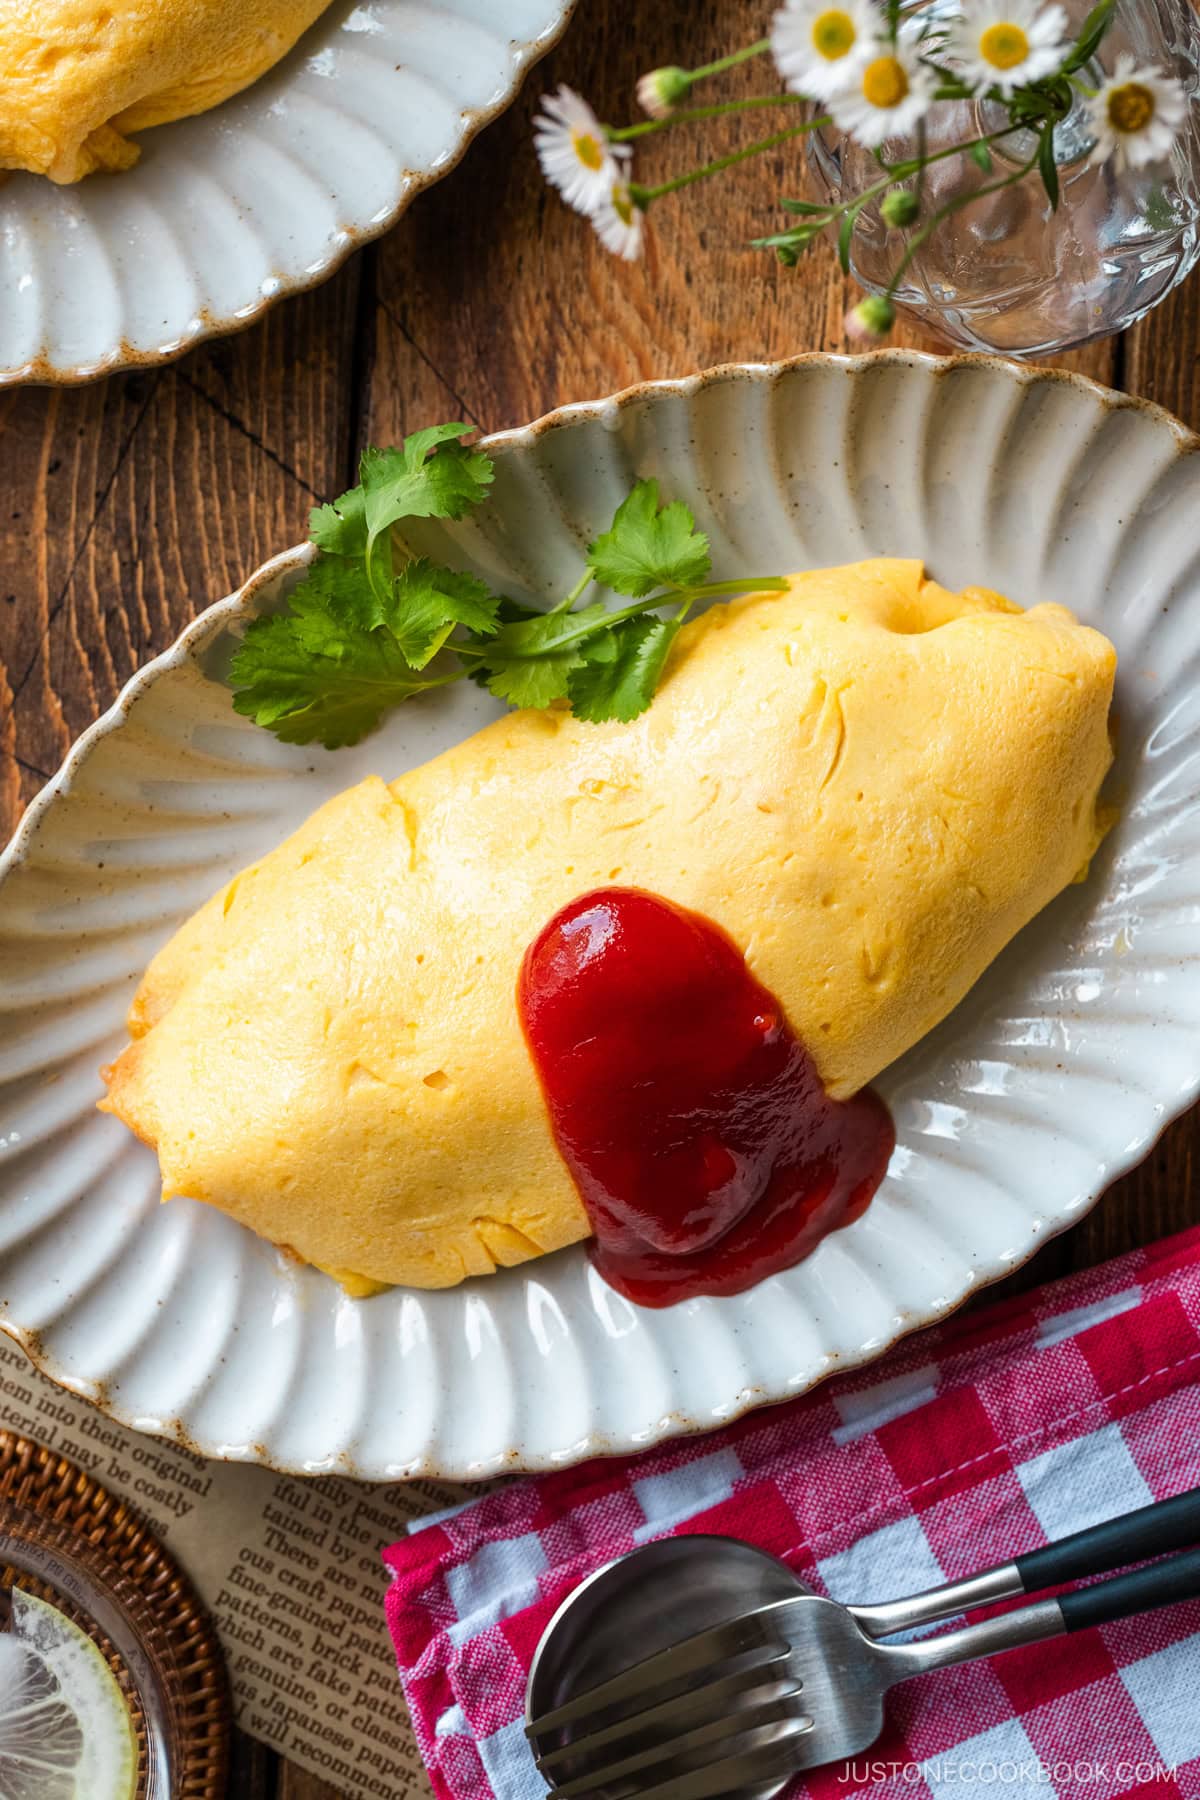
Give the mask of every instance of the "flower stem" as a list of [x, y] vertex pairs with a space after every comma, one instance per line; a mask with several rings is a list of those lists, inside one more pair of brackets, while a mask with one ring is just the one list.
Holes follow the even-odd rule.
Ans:
[[[961, 154], [969, 153], [972, 149], [981, 144], [987, 147], [1001, 139], [1025, 128], [1023, 124], [1011, 124], [993, 132], [981, 135], [927, 154], [924, 160], [924, 166]], [[915, 158], [884, 165], [890, 181], [904, 179], [917, 172], [922, 165]], [[882, 181], [877, 187], [887, 184]]]
[[691, 77], [694, 82], [719, 74], [764, 54], [770, 50], [770, 39], [764, 37], [741, 49], [713, 62], [690, 71]]
[[918, 251], [936, 229], [945, 219], [979, 199], [1001, 191], [1022, 180], [1036, 168], [1039, 154], [1035, 151], [1034, 155], [1022, 166], [1005, 177], [966, 194], [957, 196], [933, 213], [927, 222], [913, 233], [886, 290], [886, 299], [894, 299], [898, 287]]
[[789, 93], [758, 96], [700, 107], [679, 109], [664, 118], [647, 120], [625, 128], [608, 128], [606, 134], [610, 142], [623, 143], [660, 132], [680, 123], [691, 123], [765, 107], [805, 103], [805, 97]]
[[631, 198], [643, 211], [653, 201], [687, 186], [710, 177], [796, 137], [832, 123], [828, 116], [822, 116], [786, 130], [781, 131], [666, 182], [653, 187], [631, 186]]
[[[927, 154], [923, 163], [910, 159], [883, 165], [885, 174], [857, 195], [822, 210], [812, 209], [810, 217], [814, 234], [839, 220], [849, 210], [859, 211], [897, 181], [907, 179], [914, 174], [921, 175], [926, 166], [953, 156], [967, 153], [978, 144], [988, 145], [1024, 127], [1010, 126]], [[751, 241], [756, 247], [774, 247], [793, 238], [795, 233], [784, 232]]]

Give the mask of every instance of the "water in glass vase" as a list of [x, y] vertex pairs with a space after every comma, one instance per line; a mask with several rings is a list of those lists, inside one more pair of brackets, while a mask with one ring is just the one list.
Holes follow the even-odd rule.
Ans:
[[[1095, 142], [1085, 93], [1054, 132], [1061, 201], [1055, 212], [1037, 170], [948, 214], [914, 250], [896, 291], [895, 299], [955, 346], [1019, 356], [1047, 355], [1123, 329], [1153, 307], [1187, 274], [1200, 255], [1200, 24], [1189, 0], [1122, 0], [1095, 62], [1079, 73], [1081, 88], [1096, 88], [1124, 52], [1181, 80], [1188, 98], [1188, 115], [1166, 160], [1139, 170], [1090, 161]], [[997, 186], [1001, 178], [1020, 169], [1036, 146], [1031, 134], [1020, 132], [992, 144], [990, 172], [963, 152], [929, 164], [923, 177], [920, 223], [907, 230], [889, 229], [873, 200], [864, 207], [851, 246], [851, 269], [868, 292], [884, 292], [918, 232], [954, 197]], [[880, 182], [881, 169], [873, 153], [827, 129], [810, 140], [817, 175], [832, 199], [842, 201]], [[1008, 124], [1006, 109], [986, 100], [935, 103], [927, 118], [927, 149], [937, 153]], [[880, 149], [885, 162], [896, 163], [916, 153], [916, 138], [891, 138]], [[1089, 9], [1086, 0], [1068, 0], [1072, 35]], [[954, 5], [935, 0], [918, 14], [935, 20], [953, 13]]]

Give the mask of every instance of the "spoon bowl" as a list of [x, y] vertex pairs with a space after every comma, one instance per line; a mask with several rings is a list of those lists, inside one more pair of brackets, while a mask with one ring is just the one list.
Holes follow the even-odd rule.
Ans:
[[[572, 1698], [684, 1639], [761, 1607], [812, 1592], [783, 1562], [751, 1545], [729, 1538], [696, 1534], [657, 1541], [608, 1563], [573, 1590], [552, 1618], [534, 1655], [527, 1682], [527, 1719], [532, 1721], [567, 1703]], [[747, 1800], [770, 1800], [787, 1786], [787, 1776], [746, 1789]], [[596, 1800], [620, 1800], [620, 1788], [596, 1787]], [[534, 1740], [535, 1753], [552, 1747]], [[555, 1741], [570, 1742], [569, 1727]]]

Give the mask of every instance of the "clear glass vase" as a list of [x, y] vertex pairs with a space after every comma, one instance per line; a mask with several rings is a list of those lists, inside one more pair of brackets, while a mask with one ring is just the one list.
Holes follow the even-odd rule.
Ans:
[[[896, 301], [955, 346], [1019, 356], [1044, 355], [1120, 331], [1142, 316], [1182, 280], [1200, 256], [1200, 113], [1197, 109], [1200, 25], [1190, 0], [1123, 0], [1086, 78], [1097, 86], [1123, 50], [1180, 78], [1190, 101], [1188, 115], [1168, 161], [1151, 169], [1118, 171], [1111, 161], [1097, 166], [1088, 161], [1093, 142], [1083, 100], [1055, 132], [1061, 203], [1055, 213], [1036, 172], [998, 193], [983, 197], [944, 220], [916, 253], [897, 290]], [[991, 177], [964, 153], [931, 165], [924, 173], [923, 218], [957, 194], [974, 191], [1027, 160], [1034, 139], [1023, 133], [994, 146]], [[874, 203], [864, 208], [852, 242], [851, 271], [864, 290], [885, 291], [907, 247], [910, 232], [888, 229]], [[816, 171], [830, 198], [840, 200], [861, 192], [881, 177], [875, 156], [847, 138], [814, 132], [810, 147]], [[927, 148], [938, 151], [1004, 125], [1006, 112], [990, 102], [941, 102], [930, 109]], [[896, 138], [881, 147], [889, 163], [915, 154], [916, 140]], [[1088, 0], [1065, 0], [1074, 31], [1088, 10]], [[950, 0], [936, 0], [920, 10], [934, 17], [954, 11]]]

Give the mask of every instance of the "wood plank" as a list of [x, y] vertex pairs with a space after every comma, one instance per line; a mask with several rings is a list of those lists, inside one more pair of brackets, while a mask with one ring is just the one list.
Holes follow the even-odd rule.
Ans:
[[1195, 272], [1159, 307], [1127, 334], [1124, 386], [1131, 392], [1162, 405], [1195, 430], [1200, 431], [1200, 271]]
[[278, 1785], [275, 1791], [275, 1800], [340, 1800], [341, 1790], [334, 1788], [319, 1778], [291, 1764], [280, 1761], [278, 1768]]
[[[231, 1800], [278, 1800], [277, 1784], [281, 1760], [266, 1747], [237, 1730], [233, 1735], [228, 1791]], [[311, 1796], [308, 1800], [328, 1800], [331, 1791], [326, 1790], [326, 1796]]]
[[26, 799], [58, 765], [74, 737], [112, 700], [133, 669], [170, 643], [195, 613], [239, 584], [261, 560], [303, 537], [312, 500], [342, 487], [353, 429], [352, 377], [359, 270], [356, 263], [320, 292], [279, 308], [250, 333], [199, 349], [177, 366], [74, 390], [23, 389], [0, 396], [0, 488], [8, 499], [0, 514], [0, 837], [7, 838]]

